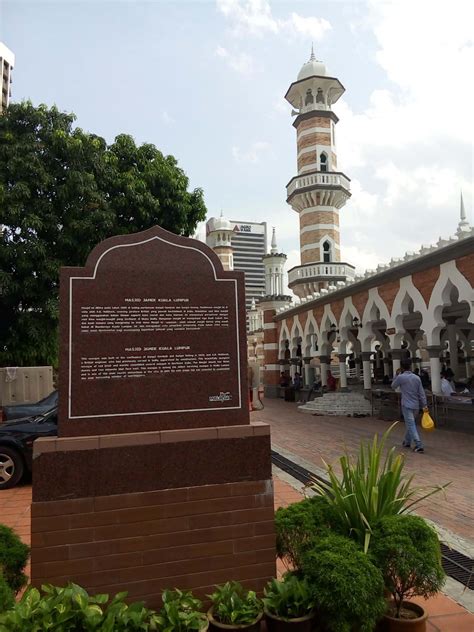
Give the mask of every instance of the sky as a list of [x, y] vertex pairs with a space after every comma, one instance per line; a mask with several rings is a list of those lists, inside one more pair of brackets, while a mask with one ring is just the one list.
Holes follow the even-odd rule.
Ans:
[[288, 254], [287, 269], [299, 264], [299, 224], [297, 215], [286, 203], [286, 184], [296, 173], [296, 134], [284, 95], [309, 57], [313, 41], [316, 57], [326, 64], [328, 75], [338, 77], [347, 91], [333, 108], [339, 119], [336, 137], [339, 169], [351, 179], [352, 197], [341, 211], [341, 259], [355, 265], [359, 273], [455, 233], [459, 217], [461, 189], [469, 221], [473, 224], [474, 3], [470, 0], [386, 0], [271, 2], [267, 0], [165, 1], [44, 1], [0, 0], [0, 39], [16, 54], [12, 101], [31, 99], [34, 104], [45, 103], [76, 114], [78, 126], [112, 141], [119, 133], [129, 133], [139, 142], [153, 142], [164, 154], [173, 154], [190, 179], [190, 188], [203, 187], [209, 217], [223, 215], [232, 220], [268, 222], [269, 231], [275, 225], [279, 250]]

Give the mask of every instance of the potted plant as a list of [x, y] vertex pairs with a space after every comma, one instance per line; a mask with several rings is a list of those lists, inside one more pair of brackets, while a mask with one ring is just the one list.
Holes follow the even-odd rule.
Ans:
[[244, 589], [240, 583], [234, 581], [230, 581], [225, 584], [217, 586], [215, 590], [210, 597], [212, 605], [208, 612], [208, 616], [211, 630], [244, 630], [248, 632], [257, 632], [260, 628], [260, 624], [263, 614], [263, 604], [254, 591]]
[[385, 611], [386, 605], [383, 593], [384, 584], [382, 574], [358, 544], [346, 536], [332, 534], [317, 540], [305, 553], [302, 560], [302, 574], [311, 587], [317, 603], [318, 621], [326, 632], [372, 632]]
[[405, 514], [422, 501], [434, 494], [445, 489], [449, 483], [428, 488], [413, 486], [414, 475], [408, 476], [404, 473], [404, 456], [396, 453], [394, 446], [384, 455], [386, 442], [396, 422], [383, 434], [381, 441], [376, 434], [371, 442], [361, 443], [358, 457], [354, 458], [347, 452], [339, 459], [342, 476], [338, 477], [331, 465], [325, 463], [329, 483], [316, 481], [309, 487], [325, 498], [339, 517], [340, 523], [345, 525], [345, 534], [355, 539], [368, 551], [373, 528], [384, 516], [390, 515]]
[[299, 571], [301, 564], [301, 556], [308, 545], [318, 536], [328, 535], [330, 529], [341, 530], [342, 526], [338, 525], [338, 517], [333, 508], [323, 496], [314, 496], [278, 509], [275, 514], [276, 544], [277, 556], [281, 559], [287, 570]]
[[158, 625], [161, 632], [185, 632], [192, 631], [205, 632], [209, 626], [209, 622], [206, 614], [202, 612], [202, 602], [193, 596], [192, 592], [175, 589], [174, 591], [169, 590], [165, 590], [162, 595], [163, 607], [158, 616]]
[[387, 632], [397, 632], [401, 630], [413, 632], [425, 632], [427, 615], [422, 607], [409, 601], [411, 597], [420, 596], [427, 598], [437, 593], [442, 587], [445, 577], [441, 562], [441, 553], [437, 534], [421, 517], [409, 515], [385, 517], [374, 532], [371, 548], [371, 557], [382, 572], [386, 588], [393, 597], [380, 627]]
[[264, 591], [263, 603], [266, 622], [268, 632], [311, 632], [315, 613], [315, 603], [314, 594], [306, 580], [300, 579], [294, 575], [287, 573], [281, 582], [273, 578], [268, 584]]

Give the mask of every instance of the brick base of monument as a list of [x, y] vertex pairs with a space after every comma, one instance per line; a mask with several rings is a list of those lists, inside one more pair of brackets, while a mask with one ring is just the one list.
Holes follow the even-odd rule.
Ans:
[[115, 435], [96, 437], [41, 439], [35, 442], [34, 480], [33, 484], [31, 573], [33, 586], [48, 583], [59, 585], [74, 581], [93, 593], [99, 592], [114, 593], [126, 590], [132, 600], [144, 600], [149, 607], [160, 608], [162, 589], [176, 587], [193, 590], [200, 598], [211, 592], [214, 584], [236, 579], [259, 591], [275, 573], [275, 540], [269, 428], [264, 423], [240, 426]]

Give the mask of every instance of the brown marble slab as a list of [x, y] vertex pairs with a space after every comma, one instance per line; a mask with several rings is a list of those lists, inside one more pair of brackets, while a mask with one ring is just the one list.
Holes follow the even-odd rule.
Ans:
[[158, 227], [137, 234], [114, 237], [99, 244], [91, 253], [84, 268], [62, 268], [61, 273], [60, 304], [60, 367], [59, 436], [96, 435], [245, 424], [249, 423], [247, 392], [244, 278], [243, 272], [224, 271], [218, 258], [209, 247], [199, 241], [177, 236]]

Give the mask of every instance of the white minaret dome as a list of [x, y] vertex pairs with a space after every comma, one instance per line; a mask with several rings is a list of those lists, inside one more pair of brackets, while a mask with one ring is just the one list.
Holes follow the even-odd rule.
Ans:
[[218, 230], [233, 231], [233, 227], [230, 221], [223, 216], [223, 212], [221, 210], [221, 214], [220, 217], [215, 220], [214, 225], [214, 230], [216, 231]]
[[298, 81], [314, 76], [326, 76], [326, 69], [325, 64], [321, 61], [317, 60], [314, 54], [313, 46], [312, 48], [310, 59], [303, 65], [297, 77], [297, 81]]

